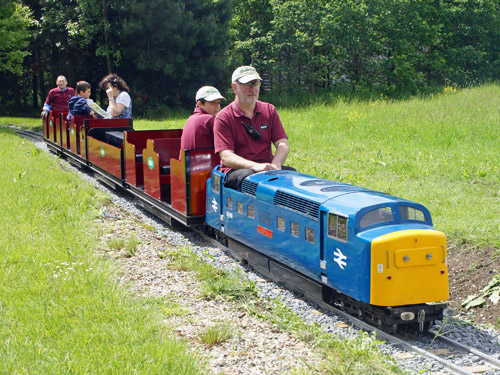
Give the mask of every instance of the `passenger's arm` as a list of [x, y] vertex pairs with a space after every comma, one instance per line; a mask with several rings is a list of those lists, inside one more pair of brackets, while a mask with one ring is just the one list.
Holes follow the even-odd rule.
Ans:
[[272, 169], [281, 169], [283, 164], [285, 163], [287, 156], [289, 153], [289, 144], [288, 139], [284, 138], [274, 142], [274, 144], [276, 148], [276, 152], [274, 157], [271, 163], [275, 168]]
[[257, 163], [247, 159], [235, 154], [233, 150], [224, 150], [219, 153], [222, 163], [226, 166], [233, 169], [251, 169], [257, 172], [268, 170], [276, 169], [269, 163]]
[[116, 103], [116, 99], [113, 94], [113, 88], [111, 87], [106, 90], [106, 91], [109, 101], [109, 107], [111, 116], [116, 117], [120, 115], [123, 111], [125, 109], [125, 105], [121, 103]]
[[110, 112], [111, 116], [116, 117], [120, 115], [123, 111], [125, 109], [125, 105], [121, 103], [116, 103], [116, 102], [114, 98], [110, 98], [109, 101], [110, 108]]

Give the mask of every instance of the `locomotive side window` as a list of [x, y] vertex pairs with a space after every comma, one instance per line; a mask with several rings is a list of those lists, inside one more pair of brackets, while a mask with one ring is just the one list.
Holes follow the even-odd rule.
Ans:
[[284, 218], [278, 216], [277, 219], [277, 224], [278, 230], [283, 231], [284, 233], [285, 229], [285, 222]]
[[400, 206], [400, 212], [403, 220], [410, 220], [423, 221], [427, 221], [427, 219], [424, 213], [420, 210], [413, 207], [405, 206]]
[[305, 230], [305, 235], [306, 241], [313, 243], [315, 242], [314, 237], [314, 230], [310, 228], [306, 227]]
[[290, 232], [292, 236], [299, 237], [299, 228], [298, 224], [294, 222], [290, 222]]
[[214, 175], [212, 181], [212, 188], [213, 192], [218, 193], [220, 192], [220, 176], [215, 174]]
[[346, 217], [338, 216], [337, 219], [337, 237], [345, 241], [347, 241], [347, 219]]
[[229, 209], [233, 209], [233, 202], [232, 198], [228, 197], [227, 200], [227, 208]]
[[362, 228], [380, 223], [393, 221], [393, 216], [392, 211], [390, 207], [382, 207], [368, 212], [362, 217], [360, 223], [360, 227]]
[[247, 215], [248, 217], [253, 219], [254, 217], [254, 207], [250, 205], [248, 205], [247, 208]]
[[243, 203], [239, 201], [237, 201], [237, 211], [239, 214], [243, 214]]
[[347, 217], [345, 217], [330, 213], [328, 221], [328, 235], [347, 242]]

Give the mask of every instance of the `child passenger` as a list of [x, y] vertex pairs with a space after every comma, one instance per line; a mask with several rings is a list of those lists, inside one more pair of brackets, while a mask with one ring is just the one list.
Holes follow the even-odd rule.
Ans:
[[87, 103], [87, 99], [89, 99], [91, 94], [91, 86], [88, 82], [84, 81], [78, 81], [76, 87], [77, 95], [73, 97], [68, 100], [68, 106], [69, 112], [67, 118], [69, 122], [73, 116], [86, 116], [90, 115], [96, 117], [97, 116]]
[[221, 100], [226, 100], [215, 87], [209, 86], [204, 86], [197, 91], [195, 99], [196, 106], [193, 112], [185, 124], [181, 139], [181, 149], [214, 149], [214, 139], [213, 130], [215, 117], [220, 110], [221, 106]]

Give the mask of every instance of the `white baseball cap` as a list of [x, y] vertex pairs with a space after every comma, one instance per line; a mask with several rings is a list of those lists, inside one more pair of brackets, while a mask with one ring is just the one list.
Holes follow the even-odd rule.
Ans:
[[204, 86], [197, 91], [195, 99], [197, 101], [201, 99], [205, 99], [207, 101], [213, 101], [219, 99], [226, 100], [215, 87], [209, 86]]
[[254, 80], [258, 80], [262, 81], [262, 79], [254, 67], [250, 66], [241, 66], [236, 69], [233, 73], [232, 78], [232, 82], [236, 82], [237, 81], [241, 83], [247, 83]]

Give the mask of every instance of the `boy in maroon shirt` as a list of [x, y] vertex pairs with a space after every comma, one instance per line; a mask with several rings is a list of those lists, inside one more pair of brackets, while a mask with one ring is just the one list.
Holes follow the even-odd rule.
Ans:
[[57, 77], [56, 83], [58, 87], [50, 90], [46, 100], [41, 114], [42, 116], [47, 113], [51, 110], [66, 111], [68, 110], [68, 101], [74, 94], [74, 89], [70, 87], [67, 87], [67, 81], [65, 76], [61, 75]]
[[[215, 120], [214, 133], [215, 152], [219, 153], [222, 162], [221, 171], [227, 174], [223, 185], [241, 191], [241, 184], [246, 177], [254, 173], [263, 171], [285, 169], [294, 170], [293, 168], [283, 166], [289, 151], [288, 139], [275, 107], [268, 103], [258, 101], [259, 92], [262, 79], [255, 69], [250, 66], [243, 66], [236, 69], [232, 76], [232, 87], [235, 94], [235, 100], [218, 114]], [[276, 154], [272, 154], [272, 143], [276, 149]]]
[[215, 87], [209, 86], [204, 86], [198, 90], [195, 98], [196, 102], [196, 106], [192, 114], [187, 121], [184, 127], [181, 139], [181, 149], [187, 150], [190, 149], [214, 149], [214, 136], [213, 132], [215, 115], [220, 111], [221, 100], [226, 100]]

